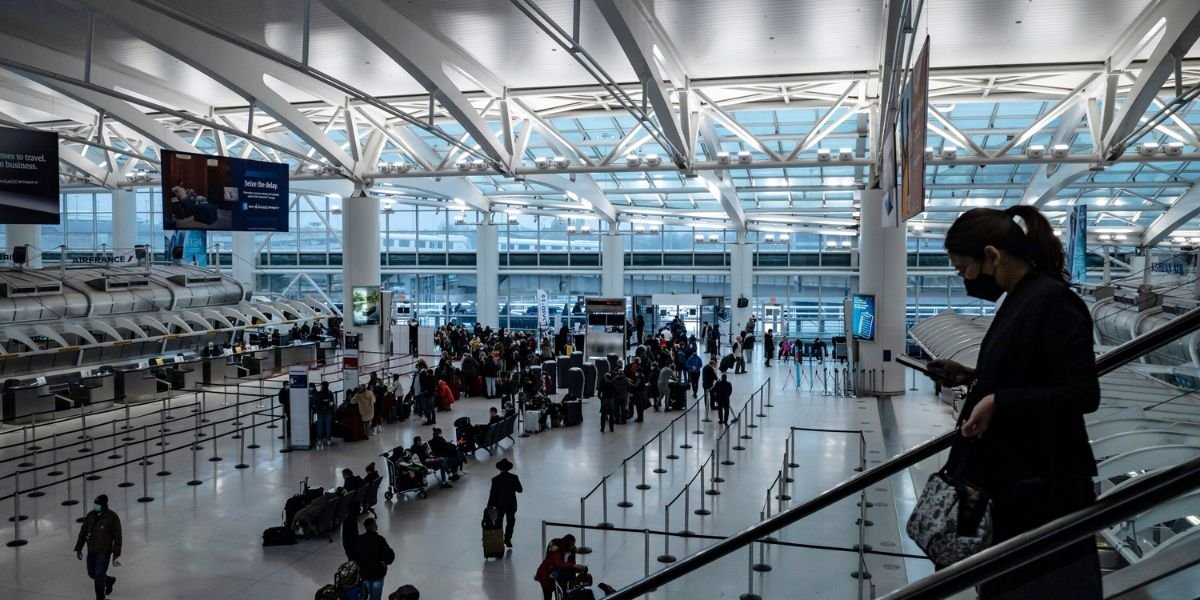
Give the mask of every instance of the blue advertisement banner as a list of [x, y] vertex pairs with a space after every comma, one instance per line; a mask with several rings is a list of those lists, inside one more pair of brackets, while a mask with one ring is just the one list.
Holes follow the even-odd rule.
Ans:
[[207, 249], [207, 233], [203, 231], [177, 231], [165, 237], [167, 257], [173, 260], [178, 260], [183, 264], [198, 266], [208, 266], [207, 261], [208, 256]]
[[870, 341], [875, 339], [875, 295], [855, 294], [852, 298], [852, 335], [857, 339]]
[[289, 169], [288, 164], [175, 152], [163, 150], [162, 171], [164, 229], [175, 230], [246, 231], [287, 232], [289, 223]]
[[1086, 279], [1086, 253], [1087, 231], [1087, 205], [1079, 202], [1068, 215], [1066, 259], [1066, 268], [1068, 272], [1069, 280], [1073, 283], [1084, 283]]

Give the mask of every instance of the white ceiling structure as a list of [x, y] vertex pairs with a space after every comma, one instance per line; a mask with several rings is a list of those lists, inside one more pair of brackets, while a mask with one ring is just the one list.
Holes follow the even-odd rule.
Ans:
[[1170, 0], [508, 0], [49, 0], [7, 3], [0, 25], [0, 125], [57, 131], [61, 136], [63, 183], [78, 187], [147, 185], [163, 147], [285, 162], [293, 167], [293, 190], [326, 189], [328, 179], [391, 198], [485, 212], [514, 211], [611, 222], [656, 221], [756, 230], [854, 234], [858, 190], [872, 184], [881, 113], [895, 98], [887, 91], [928, 34], [931, 51], [928, 206], [918, 228], [933, 235], [967, 207], [1034, 203], [1060, 219], [1076, 203], [1088, 203], [1095, 232], [1147, 245], [1200, 236], [1200, 107], [1200, 3]]

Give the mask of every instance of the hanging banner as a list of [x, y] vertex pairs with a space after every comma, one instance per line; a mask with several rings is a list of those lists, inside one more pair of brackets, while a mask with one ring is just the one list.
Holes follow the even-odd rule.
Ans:
[[927, 135], [928, 82], [929, 72], [929, 36], [926, 36], [922, 49], [910, 73], [910, 77], [902, 97], [900, 111], [902, 143], [904, 166], [902, 174], [901, 213], [901, 221], [907, 221], [923, 212], [925, 207], [925, 150]]
[[359, 335], [355, 333], [346, 333], [344, 338], [343, 361], [343, 394], [348, 396], [359, 383]]
[[59, 178], [59, 149], [57, 133], [5, 128], [0, 128], [0, 224], [60, 224]]
[[290, 368], [288, 384], [289, 390], [289, 418], [288, 428], [290, 449], [308, 449], [311, 445], [310, 412], [308, 382], [308, 368], [304, 366]]
[[[901, 213], [900, 198], [898, 193], [896, 167], [896, 137], [894, 128], [890, 128], [885, 134], [882, 143], [881, 152], [880, 187], [882, 191], [882, 200], [881, 204], [882, 216], [882, 227], [887, 228], [898, 228], [901, 223], [900, 213]], [[863, 207], [864, 211], [870, 208]]]
[[548, 303], [548, 293], [542, 289], [538, 289], [536, 293], [539, 329], [543, 329], [550, 326], [550, 315]]
[[1071, 283], [1086, 283], [1087, 206], [1082, 202], [1075, 205], [1068, 215], [1068, 224], [1066, 232], [1066, 266]]

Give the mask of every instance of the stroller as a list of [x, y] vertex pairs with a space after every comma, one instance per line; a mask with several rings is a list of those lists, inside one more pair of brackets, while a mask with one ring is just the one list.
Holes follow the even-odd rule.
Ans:
[[385, 494], [385, 499], [391, 501], [394, 496], [399, 496], [409, 493], [415, 493], [419, 499], [427, 499], [427, 477], [430, 471], [421, 464], [412, 462], [410, 453], [405, 451], [398, 460], [393, 460], [388, 453], [382, 454], [388, 470], [388, 488]]

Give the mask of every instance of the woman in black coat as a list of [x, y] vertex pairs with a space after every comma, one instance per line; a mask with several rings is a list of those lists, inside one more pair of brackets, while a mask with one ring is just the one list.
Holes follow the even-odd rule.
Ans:
[[[991, 497], [995, 545], [1095, 502], [1093, 478], [1097, 473], [1083, 418], [1098, 408], [1099, 394], [1091, 316], [1084, 302], [1065, 283], [1063, 250], [1050, 225], [1035, 207], [1020, 205], [1004, 211], [979, 208], [964, 213], [947, 232], [945, 247], [970, 296], [993, 302], [1006, 294], [983, 340], [974, 370], [950, 361], [933, 361], [930, 366], [944, 370], [944, 384], [972, 386], [959, 418], [961, 437], [952, 449], [949, 464]], [[1030, 565], [985, 582], [979, 589], [980, 598], [1047, 598], [1098, 599], [1103, 596], [1095, 541], [1089, 537]]]

